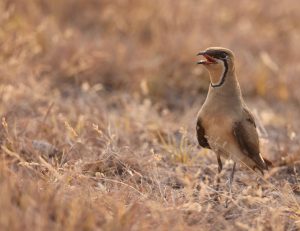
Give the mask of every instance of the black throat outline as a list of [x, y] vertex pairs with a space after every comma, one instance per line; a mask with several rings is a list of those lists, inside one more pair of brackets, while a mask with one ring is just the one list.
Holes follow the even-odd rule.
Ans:
[[225, 70], [221, 79], [220, 83], [214, 85], [211, 81], [211, 87], [216, 88], [216, 87], [220, 87], [224, 84], [225, 80], [228, 70], [228, 65], [227, 60], [222, 60], [224, 64]]

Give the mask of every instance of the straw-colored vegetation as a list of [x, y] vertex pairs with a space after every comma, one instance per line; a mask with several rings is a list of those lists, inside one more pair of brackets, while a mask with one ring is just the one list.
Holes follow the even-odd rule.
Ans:
[[[300, 3], [296, 0], [275, 1], [157, 0], [63, 0], [1, 0], [0, 5], [0, 113], [1, 117], [0, 136], [0, 230], [227, 230], [300, 230], [300, 186], [299, 182], [300, 162], [300, 106]], [[198, 147], [195, 134], [195, 117], [205, 98], [208, 85], [208, 74], [202, 67], [195, 65], [197, 52], [209, 46], [222, 46], [230, 48], [236, 53], [238, 74], [245, 99], [256, 117], [260, 133], [263, 155], [274, 162], [275, 167], [263, 176], [239, 165], [233, 187], [233, 198], [228, 196], [226, 183], [232, 163], [226, 161], [222, 175], [220, 191], [215, 192], [217, 167], [216, 156], [211, 152]], [[224, 208], [224, 202], [229, 197], [229, 207]]]

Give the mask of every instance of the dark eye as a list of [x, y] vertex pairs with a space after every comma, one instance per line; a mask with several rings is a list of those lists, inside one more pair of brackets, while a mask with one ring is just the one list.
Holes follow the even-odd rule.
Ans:
[[220, 51], [215, 51], [212, 55], [214, 58], [219, 59], [226, 59], [228, 55], [226, 52]]
[[223, 59], [227, 58], [227, 54], [225, 52], [221, 52], [223, 53], [218, 54], [218, 58]]

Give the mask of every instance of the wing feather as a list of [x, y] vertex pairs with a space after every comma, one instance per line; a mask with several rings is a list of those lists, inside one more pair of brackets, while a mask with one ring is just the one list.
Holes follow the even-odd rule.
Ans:
[[238, 122], [235, 122], [233, 126], [233, 133], [239, 145], [239, 146], [243, 153], [256, 163], [256, 167], [262, 172], [263, 170], [267, 170], [267, 166], [260, 154], [259, 142], [259, 138], [257, 132], [254, 119], [250, 112], [246, 109], [244, 109], [245, 115], [245, 120], [242, 120]]
[[198, 142], [201, 147], [211, 149], [209, 144], [205, 136], [205, 130], [202, 124], [201, 118], [198, 118], [197, 123], [196, 129]]

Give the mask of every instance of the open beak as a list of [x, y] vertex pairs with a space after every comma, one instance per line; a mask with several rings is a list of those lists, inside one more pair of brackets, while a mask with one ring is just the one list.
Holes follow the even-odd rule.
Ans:
[[206, 60], [201, 60], [196, 63], [198, 64], [202, 64], [206, 65], [213, 64], [217, 63], [215, 59], [207, 54], [204, 50], [203, 52], [199, 52], [197, 55], [197, 56], [201, 55], [205, 57]]

